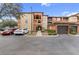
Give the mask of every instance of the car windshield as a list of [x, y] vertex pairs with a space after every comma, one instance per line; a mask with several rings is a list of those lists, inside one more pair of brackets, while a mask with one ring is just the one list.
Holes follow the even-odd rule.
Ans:
[[21, 30], [15, 30], [19, 32], [19, 31], [23, 31]]
[[26, 30], [28, 29], [24, 29], [22, 30]]
[[7, 31], [9, 30], [5, 30], [3, 31]]

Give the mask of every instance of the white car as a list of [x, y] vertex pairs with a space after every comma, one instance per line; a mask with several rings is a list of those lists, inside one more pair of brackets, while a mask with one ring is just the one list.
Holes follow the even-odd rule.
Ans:
[[18, 35], [19, 34], [23, 34], [21, 35], [25, 34], [23, 29], [18, 29], [14, 31], [14, 34]]
[[27, 29], [23, 29], [25, 34], [29, 32], [28, 31]]
[[26, 29], [18, 29], [14, 31], [14, 34], [18, 34], [16, 35], [20, 34], [24, 34], [28, 33], [28, 30]]

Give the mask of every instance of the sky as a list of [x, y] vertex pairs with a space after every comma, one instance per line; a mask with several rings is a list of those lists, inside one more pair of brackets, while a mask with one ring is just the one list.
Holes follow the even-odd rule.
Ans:
[[32, 8], [32, 12], [44, 12], [45, 15], [52, 16], [69, 16], [73, 14], [79, 13], [79, 3], [23, 3], [22, 6], [22, 12], [31, 12], [31, 6]]

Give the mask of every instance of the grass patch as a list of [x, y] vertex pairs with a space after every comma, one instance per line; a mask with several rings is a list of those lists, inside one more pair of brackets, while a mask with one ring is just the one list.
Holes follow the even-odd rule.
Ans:
[[50, 35], [57, 35], [56, 30], [47, 30], [49, 36]]

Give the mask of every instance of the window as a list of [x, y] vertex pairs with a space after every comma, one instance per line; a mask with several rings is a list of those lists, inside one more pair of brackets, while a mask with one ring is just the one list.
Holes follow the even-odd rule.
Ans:
[[48, 17], [48, 22], [51, 22], [52, 21], [52, 17]]
[[39, 21], [38, 19], [38, 23], [41, 23], [40, 19]]
[[52, 25], [52, 22], [48, 22], [48, 25]]
[[68, 17], [64, 17], [63, 19], [68, 19]]
[[67, 21], [68, 19], [68, 17], [65, 17], [62, 19]]
[[71, 34], [76, 34], [77, 32], [77, 26], [71, 26], [70, 31]]
[[41, 19], [41, 15], [36, 15], [35, 14], [34, 19]]

